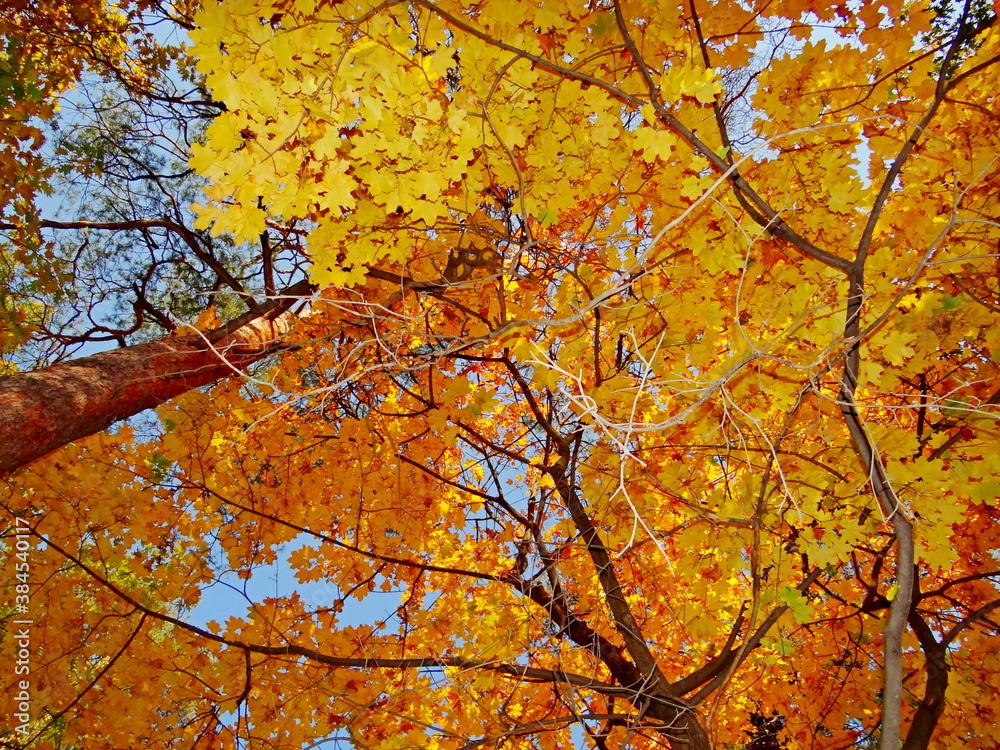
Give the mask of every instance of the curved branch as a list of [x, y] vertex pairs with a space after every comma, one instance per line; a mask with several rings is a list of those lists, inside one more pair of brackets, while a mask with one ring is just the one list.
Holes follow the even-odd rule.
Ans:
[[[852, 266], [851, 262], [817, 246], [792, 229], [768, 203], [752, 188], [735, 168], [717, 154], [667, 110], [654, 89], [649, 92], [651, 103], [661, 121], [681, 136], [693, 149], [706, 158], [714, 169], [728, 178], [738, 199], [754, 220], [770, 234], [791, 244], [804, 254], [844, 273], [849, 273]], [[637, 108], [642, 107], [647, 101], [601, 79], [555, 63], [541, 56], [533, 54], [494, 38], [427, 0], [416, 0], [417, 3], [455, 27], [489, 44], [517, 55], [532, 62], [536, 67], [564, 78], [575, 80], [602, 89], [618, 100]]]
[[560, 670], [531, 667], [523, 665], [450, 656], [397, 658], [363, 657], [338, 657], [291, 643], [275, 646], [250, 643], [225, 637], [144, 605], [115, 584], [105, 578], [79, 558], [33, 529], [31, 533], [83, 571], [99, 584], [145, 615], [173, 625], [206, 640], [255, 654], [266, 656], [297, 656], [325, 666], [364, 669], [420, 669], [456, 667], [460, 669], [493, 672], [506, 676], [540, 682], [563, 683], [604, 694], [628, 696], [634, 692], [620, 686], [592, 678]]

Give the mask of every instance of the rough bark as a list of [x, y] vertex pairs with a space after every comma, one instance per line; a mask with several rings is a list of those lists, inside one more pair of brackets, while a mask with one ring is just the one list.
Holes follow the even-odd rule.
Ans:
[[116, 422], [163, 403], [187, 391], [239, 373], [249, 365], [285, 346], [282, 340], [294, 317], [287, 311], [300, 295], [309, 291], [309, 284], [298, 284], [251, 313], [204, 334], [167, 338], [96, 354], [35, 371], [0, 378], [0, 476], [4, 476], [77, 439], [99, 432]]

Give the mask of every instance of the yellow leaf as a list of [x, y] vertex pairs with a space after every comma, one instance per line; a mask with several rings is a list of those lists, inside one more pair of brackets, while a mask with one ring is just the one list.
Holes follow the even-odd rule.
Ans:
[[640, 127], [635, 133], [633, 140], [634, 148], [642, 153], [643, 160], [652, 163], [658, 158], [668, 162], [674, 149], [679, 144], [676, 136], [666, 130], [656, 130], [651, 127]]

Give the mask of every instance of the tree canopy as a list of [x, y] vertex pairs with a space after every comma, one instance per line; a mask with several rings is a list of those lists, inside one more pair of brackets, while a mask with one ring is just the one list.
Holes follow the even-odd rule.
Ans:
[[[988, 0], [829, 4], [714, 1], [209, 0], [203, 5], [73, 5], [58, 0], [4, 11], [0, 95], [14, 104], [0, 137], [18, 145], [0, 160], [0, 293], [5, 377], [0, 379], [3, 649], [26, 663], [3, 676], [20, 718], [0, 736], [3, 747], [510, 748], [994, 748], [1000, 719], [1000, 324], [1000, 24]], [[206, 624], [194, 610], [223, 586], [246, 585], [273, 563], [293, 573], [298, 586], [281, 590]], [[60, 58], [30, 45], [58, 28], [82, 41]]]

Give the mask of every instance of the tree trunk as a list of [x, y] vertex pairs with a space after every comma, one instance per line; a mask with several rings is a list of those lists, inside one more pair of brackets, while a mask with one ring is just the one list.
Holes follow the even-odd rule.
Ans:
[[167, 338], [88, 356], [35, 371], [0, 378], [0, 476], [7, 475], [34, 460], [77, 439], [99, 432], [116, 422], [163, 403], [191, 389], [240, 373], [245, 367], [284, 347], [280, 338], [288, 332], [294, 316], [286, 310], [311, 286], [301, 282], [264, 305], [257, 313], [245, 315], [213, 331], [188, 336]]
[[681, 750], [712, 750], [712, 744], [706, 731], [699, 721], [697, 716], [693, 711], [685, 716], [684, 729], [684, 735], [681, 742], [673, 744]]
[[[945, 699], [949, 680], [949, 666], [947, 662], [948, 638], [938, 641], [934, 633], [920, 614], [913, 608], [909, 620], [924, 652], [927, 674], [923, 697], [917, 707], [901, 750], [927, 750], [940, 717], [946, 705]], [[913, 600], [919, 600], [919, 584], [915, 583]]]
[[938, 721], [945, 707], [945, 696], [948, 685], [948, 668], [945, 648], [943, 647], [937, 652], [927, 654], [927, 680], [923, 698], [918, 706], [901, 750], [926, 750], [929, 746]]

